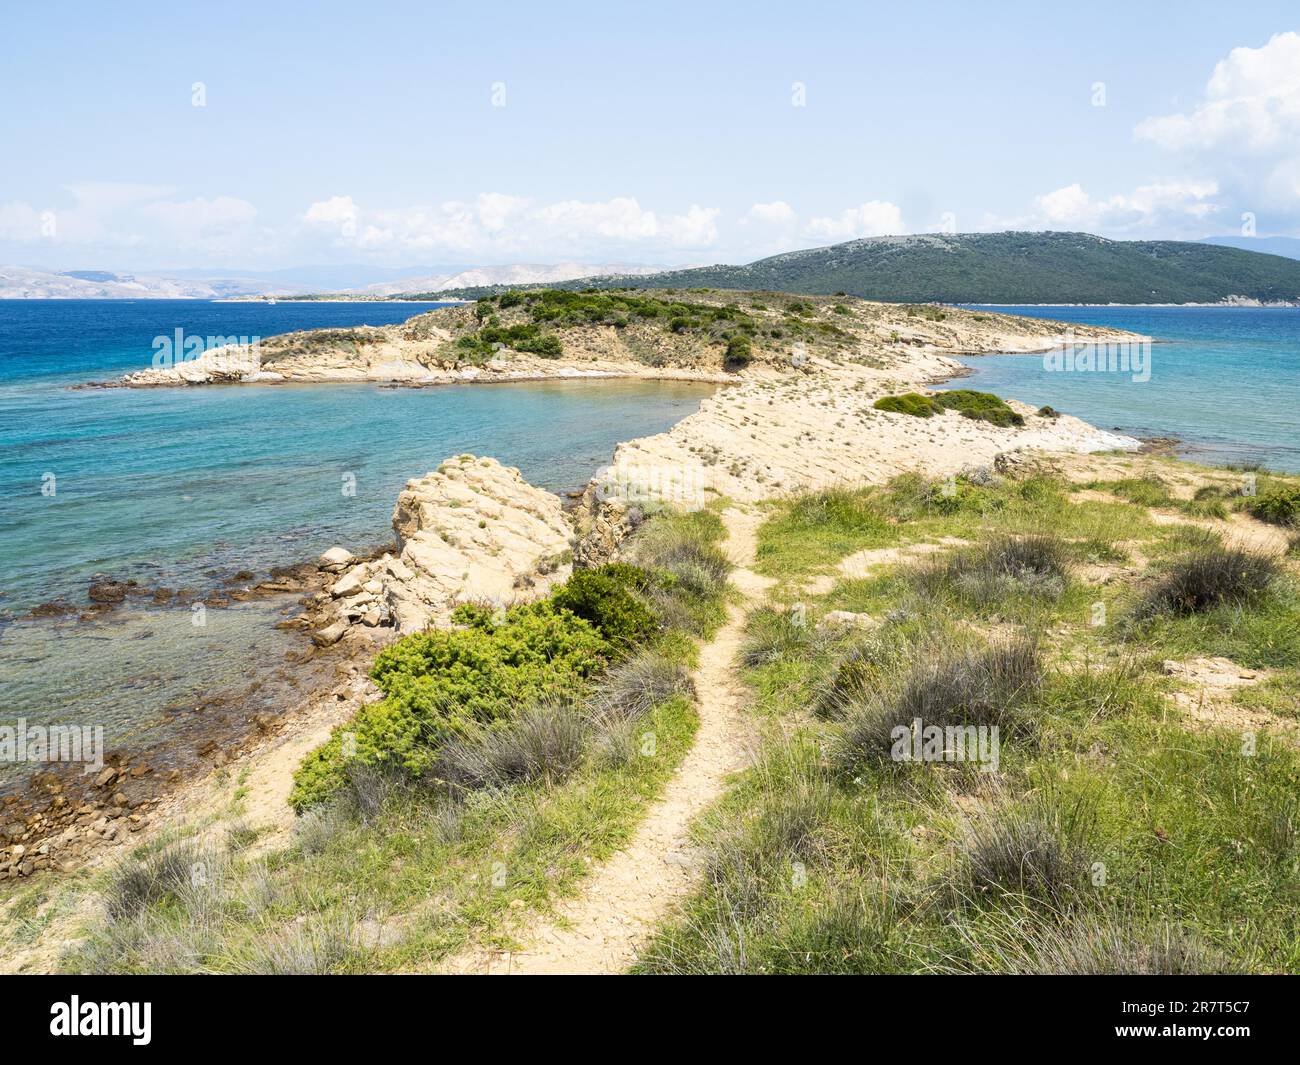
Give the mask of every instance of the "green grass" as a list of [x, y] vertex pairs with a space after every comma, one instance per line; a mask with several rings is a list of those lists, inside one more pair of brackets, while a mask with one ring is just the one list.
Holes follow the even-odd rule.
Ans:
[[602, 766], [594, 759], [558, 788], [536, 783], [480, 794], [456, 809], [435, 794], [409, 788], [390, 795], [376, 815], [368, 819], [346, 809], [308, 816], [330, 819], [324, 832], [312, 827], [302, 837], [313, 841], [252, 861], [234, 853], [197, 852], [212, 871], [204, 889], [169, 893], [130, 918], [94, 927], [86, 943], [64, 960], [66, 972], [236, 972], [249, 970], [269, 944], [279, 942], [305, 913], [311, 925], [354, 927], [364, 920], [391, 921], [400, 934], [394, 944], [353, 943], [329, 971], [372, 972], [427, 969], [476, 935], [486, 942], [509, 943], [512, 902], [540, 911], [573, 890], [592, 864], [610, 855], [625, 842], [690, 745], [697, 722], [691, 701], [677, 696], [658, 706], [638, 727], [654, 739], [653, 756], [637, 753], [622, 765]]
[[[1207, 542], [1149, 521], [1140, 503], [1070, 502], [1067, 487], [1056, 483], [967, 485], [965, 495], [935, 495], [935, 483], [904, 479], [868, 499], [893, 520], [899, 540], [961, 534], [976, 544], [934, 561], [929, 598], [918, 595], [919, 564], [899, 563], [805, 600], [803, 626], [776, 609], [752, 613], [745, 656], [756, 724], [767, 738], [758, 761], [696, 829], [711, 858], [704, 883], [679, 919], [665, 923], [642, 953], [635, 970], [649, 973], [1182, 972], [1292, 972], [1300, 968], [1300, 754], [1285, 733], [1263, 729], [1250, 747], [1235, 728], [1192, 727], [1174, 706], [1160, 659], [1223, 654], [1250, 668], [1276, 669], [1265, 684], [1237, 691], [1236, 703], [1295, 720], [1300, 699], [1300, 629], [1294, 573], [1282, 576], [1265, 595], [1193, 615], [1154, 617], [1138, 632], [1118, 621], [1159, 572], [1151, 569], [1139, 583], [1086, 584], [1073, 574], [1060, 592], [1025, 611], [1026, 593], [969, 598], [949, 589], [952, 562], [1011, 533], [1053, 535], [1067, 560], [1095, 557], [1101, 547], [1170, 560]], [[1004, 729], [997, 774], [966, 763], [898, 763], [887, 757], [856, 759], [849, 773], [837, 772], [836, 753], [854, 723], [853, 702], [888, 700], [916, 685], [913, 662], [934, 671], [941, 648], [988, 646], [990, 617], [1038, 632], [1045, 670], [1040, 683], [1019, 695], [1014, 717], [1032, 727]], [[876, 540], [878, 532], [796, 519], [809, 504], [795, 499], [777, 508], [759, 537], [805, 573]], [[833, 637], [816, 629], [817, 617], [830, 608], [867, 612], [882, 620], [873, 632]], [[1134, 483], [1123, 490], [1162, 506], [1149, 484]], [[818, 713], [833, 688], [852, 697]], [[1095, 603], [1105, 606], [1103, 625], [1089, 621]]]
[[790, 581], [834, 563], [851, 551], [869, 547], [884, 546], [898, 542], [898, 533], [878, 492], [873, 489], [831, 488], [778, 505], [772, 519], [761, 527], [757, 552], [758, 572]]
[[[377, 972], [427, 969], [470, 941], [508, 945], [516, 921], [572, 893], [591, 867], [625, 844], [690, 747], [698, 721], [686, 671], [698, 654], [694, 633], [708, 633], [723, 618], [729, 564], [718, 547], [724, 531], [715, 513], [654, 515], [628, 545], [643, 568], [622, 563], [593, 571], [601, 580], [574, 585], [556, 604], [546, 600], [511, 620], [469, 605], [456, 614], [465, 627], [456, 636], [427, 635], [394, 644], [381, 655], [375, 673], [391, 690], [387, 701], [409, 695], [415, 716], [458, 723], [454, 729], [426, 729], [416, 736], [376, 729], [342, 762], [329, 790], [302, 804], [295, 845], [260, 854], [242, 821], [238, 781], [221, 831], [151, 843], [99, 878], [93, 889], [109, 916], [90, 921], [83, 943], [62, 962], [70, 972]], [[495, 689], [522, 667], [550, 669], [575, 646], [590, 648], [595, 633], [605, 658], [595, 670], [561, 670], [564, 690], [501, 699]], [[516, 628], [540, 618], [562, 634], [555, 646], [518, 642]], [[448, 666], [441, 655], [447, 638], [470, 642]], [[424, 675], [438, 682], [439, 699], [422, 699]], [[660, 628], [646, 636], [652, 614]]]

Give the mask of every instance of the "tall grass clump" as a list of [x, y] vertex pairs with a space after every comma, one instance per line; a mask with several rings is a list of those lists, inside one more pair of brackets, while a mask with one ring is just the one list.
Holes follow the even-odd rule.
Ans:
[[110, 920], [115, 922], [134, 918], [150, 907], [168, 900], [182, 899], [197, 886], [205, 885], [217, 872], [216, 853], [192, 840], [178, 840], [155, 847], [143, 849], [131, 855], [114, 870], [106, 890], [105, 901]]
[[1075, 904], [1086, 884], [1090, 867], [1087, 846], [1092, 817], [1082, 801], [1065, 806], [1041, 796], [1020, 804], [998, 804], [968, 822], [960, 847], [962, 863], [960, 889], [972, 902], [986, 897], [997, 903], [1005, 894], [1046, 902], [1060, 910]]
[[911, 729], [918, 718], [925, 727], [997, 726], [1005, 733], [1029, 727], [1020, 710], [1039, 690], [1043, 676], [1037, 641], [1025, 634], [980, 648], [921, 647], [912, 653], [909, 666], [890, 689], [868, 693], [846, 709], [845, 721], [835, 758], [841, 769], [852, 772], [861, 762], [889, 758], [897, 728]]
[[1188, 615], [1206, 612], [1224, 605], [1239, 606], [1253, 601], [1270, 588], [1283, 572], [1276, 557], [1263, 555], [1239, 548], [1209, 546], [1172, 562], [1133, 610], [1135, 619], [1142, 620], [1164, 615]]
[[1070, 571], [1067, 548], [1059, 539], [1045, 535], [999, 536], [977, 547], [961, 549], [919, 570], [917, 576], [918, 587], [932, 595], [947, 588], [964, 601], [983, 606], [1012, 596], [1025, 595], [1054, 600], [1061, 596], [1068, 584]]
[[966, 946], [965, 954], [943, 969], [949, 972], [1016, 975], [1192, 975], [1237, 974], [1249, 971], [1249, 967], [1228, 957], [1180, 927], [1161, 922], [1142, 922], [1116, 914], [1079, 914], [1063, 922], [1025, 908], [1009, 910], [977, 934], [968, 927], [960, 930]]
[[694, 696], [694, 687], [685, 665], [652, 648], [646, 648], [635, 653], [608, 671], [594, 683], [592, 692], [587, 701], [587, 711], [591, 719], [598, 723], [638, 720], [660, 704], [677, 695]]
[[644, 595], [667, 627], [678, 628], [696, 635], [707, 635], [722, 623], [731, 563], [720, 546], [726, 532], [720, 518], [710, 511], [701, 511], [661, 515], [641, 526], [626, 545], [625, 554], [631, 561], [653, 573], [655, 578]]
[[786, 663], [810, 659], [830, 641], [828, 635], [812, 626], [792, 611], [764, 606], [753, 611], [747, 621], [746, 638], [741, 651], [741, 661], [745, 666], [754, 668], [777, 663]]
[[553, 783], [563, 779], [582, 762], [588, 724], [573, 706], [560, 700], [546, 700], [531, 705], [508, 720], [457, 737], [443, 744], [429, 775], [431, 779], [461, 791], [507, 786], [514, 783], [541, 780]]

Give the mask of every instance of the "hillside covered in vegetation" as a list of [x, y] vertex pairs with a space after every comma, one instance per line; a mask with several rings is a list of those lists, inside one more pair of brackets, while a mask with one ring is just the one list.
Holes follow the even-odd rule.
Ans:
[[[778, 255], [745, 265], [718, 265], [664, 272], [634, 279], [639, 288], [681, 288], [760, 289], [812, 295], [848, 294], [879, 301], [999, 304], [1110, 303], [1214, 303], [1236, 298], [1268, 302], [1300, 300], [1300, 263], [1293, 259], [1209, 244], [1169, 241], [1113, 241], [1083, 232], [1003, 232], [876, 237]], [[611, 287], [634, 283], [628, 278], [598, 278], [569, 283], [571, 287]], [[475, 289], [463, 293], [471, 298], [492, 291]], [[436, 294], [426, 293], [407, 297], [427, 299]]]

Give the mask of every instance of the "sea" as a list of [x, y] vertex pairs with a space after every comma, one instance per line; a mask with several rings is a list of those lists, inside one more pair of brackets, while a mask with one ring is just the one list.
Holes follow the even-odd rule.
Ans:
[[[519, 469], [528, 481], [558, 493], [582, 488], [622, 440], [661, 432], [694, 411], [713, 386], [689, 383], [584, 380], [415, 388], [360, 384], [114, 389], [76, 387], [144, 368], [177, 337], [266, 337], [295, 330], [395, 323], [439, 305], [406, 302], [0, 301], [0, 723], [104, 725], [109, 747], [154, 744], [168, 734], [199, 733], [184, 716], [247, 692], [257, 671], [279, 669], [284, 683], [265, 682], [232, 713], [273, 712], [296, 684], [283, 662], [305, 638], [273, 627], [297, 608], [296, 597], [270, 598], [207, 611], [200, 626], [188, 605], [158, 607], [133, 600], [96, 620], [26, 617], [33, 607], [59, 600], [85, 609], [89, 583], [98, 576], [202, 593], [246, 572], [264, 579], [271, 567], [311, 560], [336, 543], [356, 552], [392, 543], [391, 513], [402, 485], [459, 453], [487, 454]], [[16, 769], [0, 763], [0, 787]]]
[[[132, 600], [94, 620], [27, 617], [33, 606], [59, 600], [84, 609], [89, 582], [99, 576], [196, 591], [226, 587], [236, 575], [309, 560], [336, 543], [355, 551], [390, 543], [392, 507], [403, 484], [460, 452], [494, 456], [540, 486], [560, 493], [580, 488], [623, 440], [660, 432], [695, 410], [713, 386], [671, 382], [575, 381], [411, 388], [361, 384], [115, 389], [77, 387], [150, 366], [156, 353], [179, 338], [264, 337], [295, 330], [394, 323], [438, 305], [414, 302], [0, 301], [0, 725], [64, 723], [104, 728], [109, 749], [158, 749], [201, 740], [226, 716], [279, 711], [305, 683], [302, 670], [291, 668], [305, 637], [274, 626], [299, 608], [294, 595], [236, 602], [196, 623], [190, 608]], [[1187, 457], [1210, 463], [1254, 463], [1300, 472], [1300, 309], [1034, 306], [989, 309], [1130, 330], [1151, 338], [1142, 365], [1122, 371], [1062, 367], [1040, 356], [1000, 355], [963, 359], [971, 374], [948, 384], [1050, 406], [1127, 434], [1176, 438]], [[16, 786], [30, 766], [0, 764], [0, 791]]]
[[945, 387], [977, 389], [1074, 414], [1097, 426], [1147, 438], [1177, 438], [1177, 450], [1190, 460], [1211, 464], [1258, 464], [1281, 471], [1300, 472], [1300, 309], [1244, 307], [995, 306], [983, 309], [1132, 331], [1151, 339], [1145, 352], [1131, 351], [1127, 371], [1120, 350], [1114, 359], [1093, 358], [1091, 370], [1050, 356], [996, 355], [961, 359], [971, 373]]

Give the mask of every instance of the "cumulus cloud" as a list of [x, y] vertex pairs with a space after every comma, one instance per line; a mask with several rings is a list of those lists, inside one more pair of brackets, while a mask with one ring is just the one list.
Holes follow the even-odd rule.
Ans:
[[183, 246], [196, 247], [210, 246], [214, 250], [236, 243], [247, 233], [257, 217], [257, 209], [244, 199], [226, 196], [209, 199], [201, 197], [185, 201], [162, 200], [146, 204], [140, 208], [141, 216], [159, 223]]
[[1205, 150], [1226, 147], [1260, 154], [1280, 150], [1293, 154], [1300, 136], [1300, 34], [1289, 32], [1276, 35], [1260, 48], [1238, 47], [1217, 64], [1205, 89], [1203, 101], [1189, 112], [1147, 118], [1136, 127], [1134, 136], [1172, 150]]
[[754, 203], [742, 218], [742, 223], [753, 222], [768, 225], [790, 225], [796, 220], [796, 213], [789, 203], [780, 200], [767, 203]]
[[870, 201], [843, 211], [837, 216], [822, 216], [811, 218], [807, 228], [810, 235], [834, 242], [873, 236], [901, 234], [905, 232], [901, 210], [896, 204], [883, 201]]
[[13, 201], [0, 205], [0, 240], [19, 245], [43, 244], [74, 249], [78, 257], [89, 251], [156, 249], [194, 253], [221, 254], [255, 246], [262, 235], [255, 229], [256, 209], [249, 201], [229, 196], [177, 200], [169, 198], [176, 191], [170, 187], [131, 183], [81, 182], [62, 186], [62, 202], [40, 207], [23, 201]]
[[334, 196], [327, 200], [311, 204], [305, 214], [305, 221], [310, 225], [337, 231], [341, 237], [355, 237], [359, 212], [351, 196]]
[[1013, 228], [1079, 229], [1095, 231], [1126, 232], [1141, 230], [1162, 230], [1186, 228], [1189, 223], [1202, 224], [1220, 208], [1211, 198], [1219, 191], [1214, 181], [1170, 181], [1139, 186], [1131, 192], [1104, 197], [1094, 197], [1076, 183], [1036, 197], [1029, 215], [1016, 221]]
[[529, 199], [491, 192], [469, 201], [448, 201], [438, 205], [396, 209], [361, 209], [350, 196], [336, 196], [310, 205], [302, 217], [309, 227], [328, 234], [334, 242], [370, 251], [435, 253], [441, 251], [488, 257], [527, 255], [555, 258], [559, 254], [706, 248], [717, 242], [719, 209], [693, 205], [683, 214], [666, 214], [643, 208], [635, 198], [617, 197], [601, 201], [566, 200], [540, 205]]
[[1278, 33], [1261, 47], [1236, 47], [1216, 65], [1199, 102], [1187, 111], [1151, 117], [1135, 126], [1134, 137], [1179, 154], [1217, 176], [1223, 198], [1242, 211], [1267, 213], [1270, 229], [1288, 229], [1300, 224], [1300, 33]]

